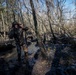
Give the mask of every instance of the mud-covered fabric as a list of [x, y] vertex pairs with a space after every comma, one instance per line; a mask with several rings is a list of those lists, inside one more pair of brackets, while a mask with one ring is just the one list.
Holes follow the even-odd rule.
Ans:
[[12, 28], [10, 32], [9, 33], [9, 38], [12, 38], [10, 39], [14, 38], [16, 43], [17, 44], [22, 45], [26, 43], [26, 39], [23, 37], [26, 35], [23, 35], [24, 30], [26, 32], [28, 29], [28, 27], [25, 28]]
[[23, 31], [21, 28], [15, 28], [14, 31], [14, 38], [16, 42], [16, 44], [23, 45], [24, 44], [24, 40]]
[[11, 39], [13, 39], [14, 35], [13, 29], [11, 29], [8, 34], [8, 37]]
[[27, 45], [23, 44], [25, 45], [22, 46], [25, 53], [28, 52], [28, 48]]

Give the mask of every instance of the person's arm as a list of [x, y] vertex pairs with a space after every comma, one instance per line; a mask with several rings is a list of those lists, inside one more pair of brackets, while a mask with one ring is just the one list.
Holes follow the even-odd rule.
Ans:
[[22, 28], [25, 32], [26, 31], [28, 30], [28, 27]]
[[23, 27], [23, 25], [20, 25], [21, 28], [25, 31], [26, 31], [30, 28], [26, 27]]
[[14, 35], [14, 31], [12, 27], [8, 34], [8, 37], [11, 39], [13, 39]]

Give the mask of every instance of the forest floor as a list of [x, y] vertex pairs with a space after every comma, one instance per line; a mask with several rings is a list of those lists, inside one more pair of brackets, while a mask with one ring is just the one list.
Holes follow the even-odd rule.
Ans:
[[[29, 42], [28, 51], [29, 56], [28, 57], [28, 65], [25, 61], [24, 52], [22, 49], [22, 59], [20, 63], [17, 61], [17, 52], [16, 48], [14, 48], [11, 50], [4, 50], [4, 52], [1, 51], [0, 54], [0, 75], [76, 75], [76, 50], [70, 47], [72, 45], [68, 44], [48, 44], [48, 47], [50, 47], [45, 50], [47, 50], [48, 60], [45, 60], [40, 57], [42, 56], [39, 56], [39, 51], [40, 51], [38, 46], [36, 46], [36, 42]], [[45, 46], [46, 48], [46, 45]]]
[[[25, 75], [25, 74], [24, 72], [26, 71], [23, 71], [27, 69], [25, 69], [26, 67], [26, 62], [24, 61], [26, 61], [24, 56], [24, 52], [22, 49], [21, 56], [21, 62], [18, 62], [17, 57], [17, 51], [15, 47], [13, 49], [9, 50], [8, 51], [6, 47], [6, 49], [4, 48], [6, 50], [0, 50], [0, 75]], [[29, 72], [31, 68], [34, 64], [35, 62], [34, 56], [39, 49], [40, 48], [35, 46], [36, 44], [36, 42], [29, 42], [28, 51], [29, 57], [28, 55], [28, 59], [29, 63], [28, 61], [29, 65]], [[30, 75], [31, 74], [27, 74], [26, 75]]]

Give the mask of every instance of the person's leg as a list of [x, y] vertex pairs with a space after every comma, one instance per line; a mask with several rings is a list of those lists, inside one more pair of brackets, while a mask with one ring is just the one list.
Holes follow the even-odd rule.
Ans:
[[24, 42], [22, 46], [25, 54], [25, 58], [28, 58], [28, 50], [27, 43], [27, 39], [25, 37]]
[[24, 51], [26, 57], [28, 54], [28, 48], [25, 44], [22, 46]]
[[27, 64], [28, 62], [28, 48], [25, 44], [21, 47], [23, 47], [24, 52], [25, 56], [24, 54], [25, 57], [25, 60]]
[[17, 48], [18, 57], [18, 61], [21, 61], [21, 46], [18, 44], [16, 44]]

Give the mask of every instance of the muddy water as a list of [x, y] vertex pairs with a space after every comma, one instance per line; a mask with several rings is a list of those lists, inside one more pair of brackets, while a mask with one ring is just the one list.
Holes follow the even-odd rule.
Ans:
[[[23, 72], [23, 75], [24, 75], [24, 73], [26, 71], [20, 70], [20, 68], [24, 68], [24, 70], [26, 70], [26, 64], [24, 63], [24, 59], [26, 59], [24, 58], [24, 51], [23, 50], [21, 50], [22, 63], [21, 64], [22, 66], [20, 66], [19, 68], [17, 67], [19, 63], [18, 63], [18, 61], [17, 61], [17, 51], [16, 48], [13, 48], [12, 50], [8, 50], [6, 49], [7, 51], [0, 53], [0, 59], [1, 60], [0, 63], [2, 63], [2, 66], [0, 65], [0, 67], [1, 69], [0, 69], [0, 75], [1, 75], [1, 73], [3, 73], [2, 75], [18, 75], [18, 74], [21, 74], [22, 75]], [[33, 59], [34, 54], [37, 52], [38, 49], [40, 49], [34, 45], [36, 45], [36, 42], [33, 42], [28, 46], [28, 54], [29, 54], [29, 57], [28, 60], [29, 60], [29, 65], [33, 66], [34, 64], [33, 62], [34, 62], [34, 59]], [[4, 74], [4, 70], [6, 73]], [[13, 74], [13, 73], [17, 73], [17, 74]], [[19, 72], [23, 71], [22, 73]], [[2, 60], [1, 58], [3, 58]], [[17, 69], [18, 68], [18, 69]], [[30, 68], [29, 68], [30, 69]], [[17, 70], [17, 71], [16, 71]], [[20, 71], [19, 70], [20, 70]], [[27, 75], [28, 75], [28, 74]]]
[[[17, 59], [17, 49], [15, 48], [12, 49], [8, 51], [6, 48], [7, 51], [3, 52], [2, 53], [0, 56], [0, 58], [4, 58], [6, 61], [15, 60]], [[40, 47], [37, 47], [35, 46], [36, 42], [32, 42], [31, 45], [28, 46], [28, 51], [29, 55], [34, 54], [36, 53], [39, 48]], [[24, 54], [24, 51], [22, 49], [21, 51], [21, 55], [23, 58]]]

